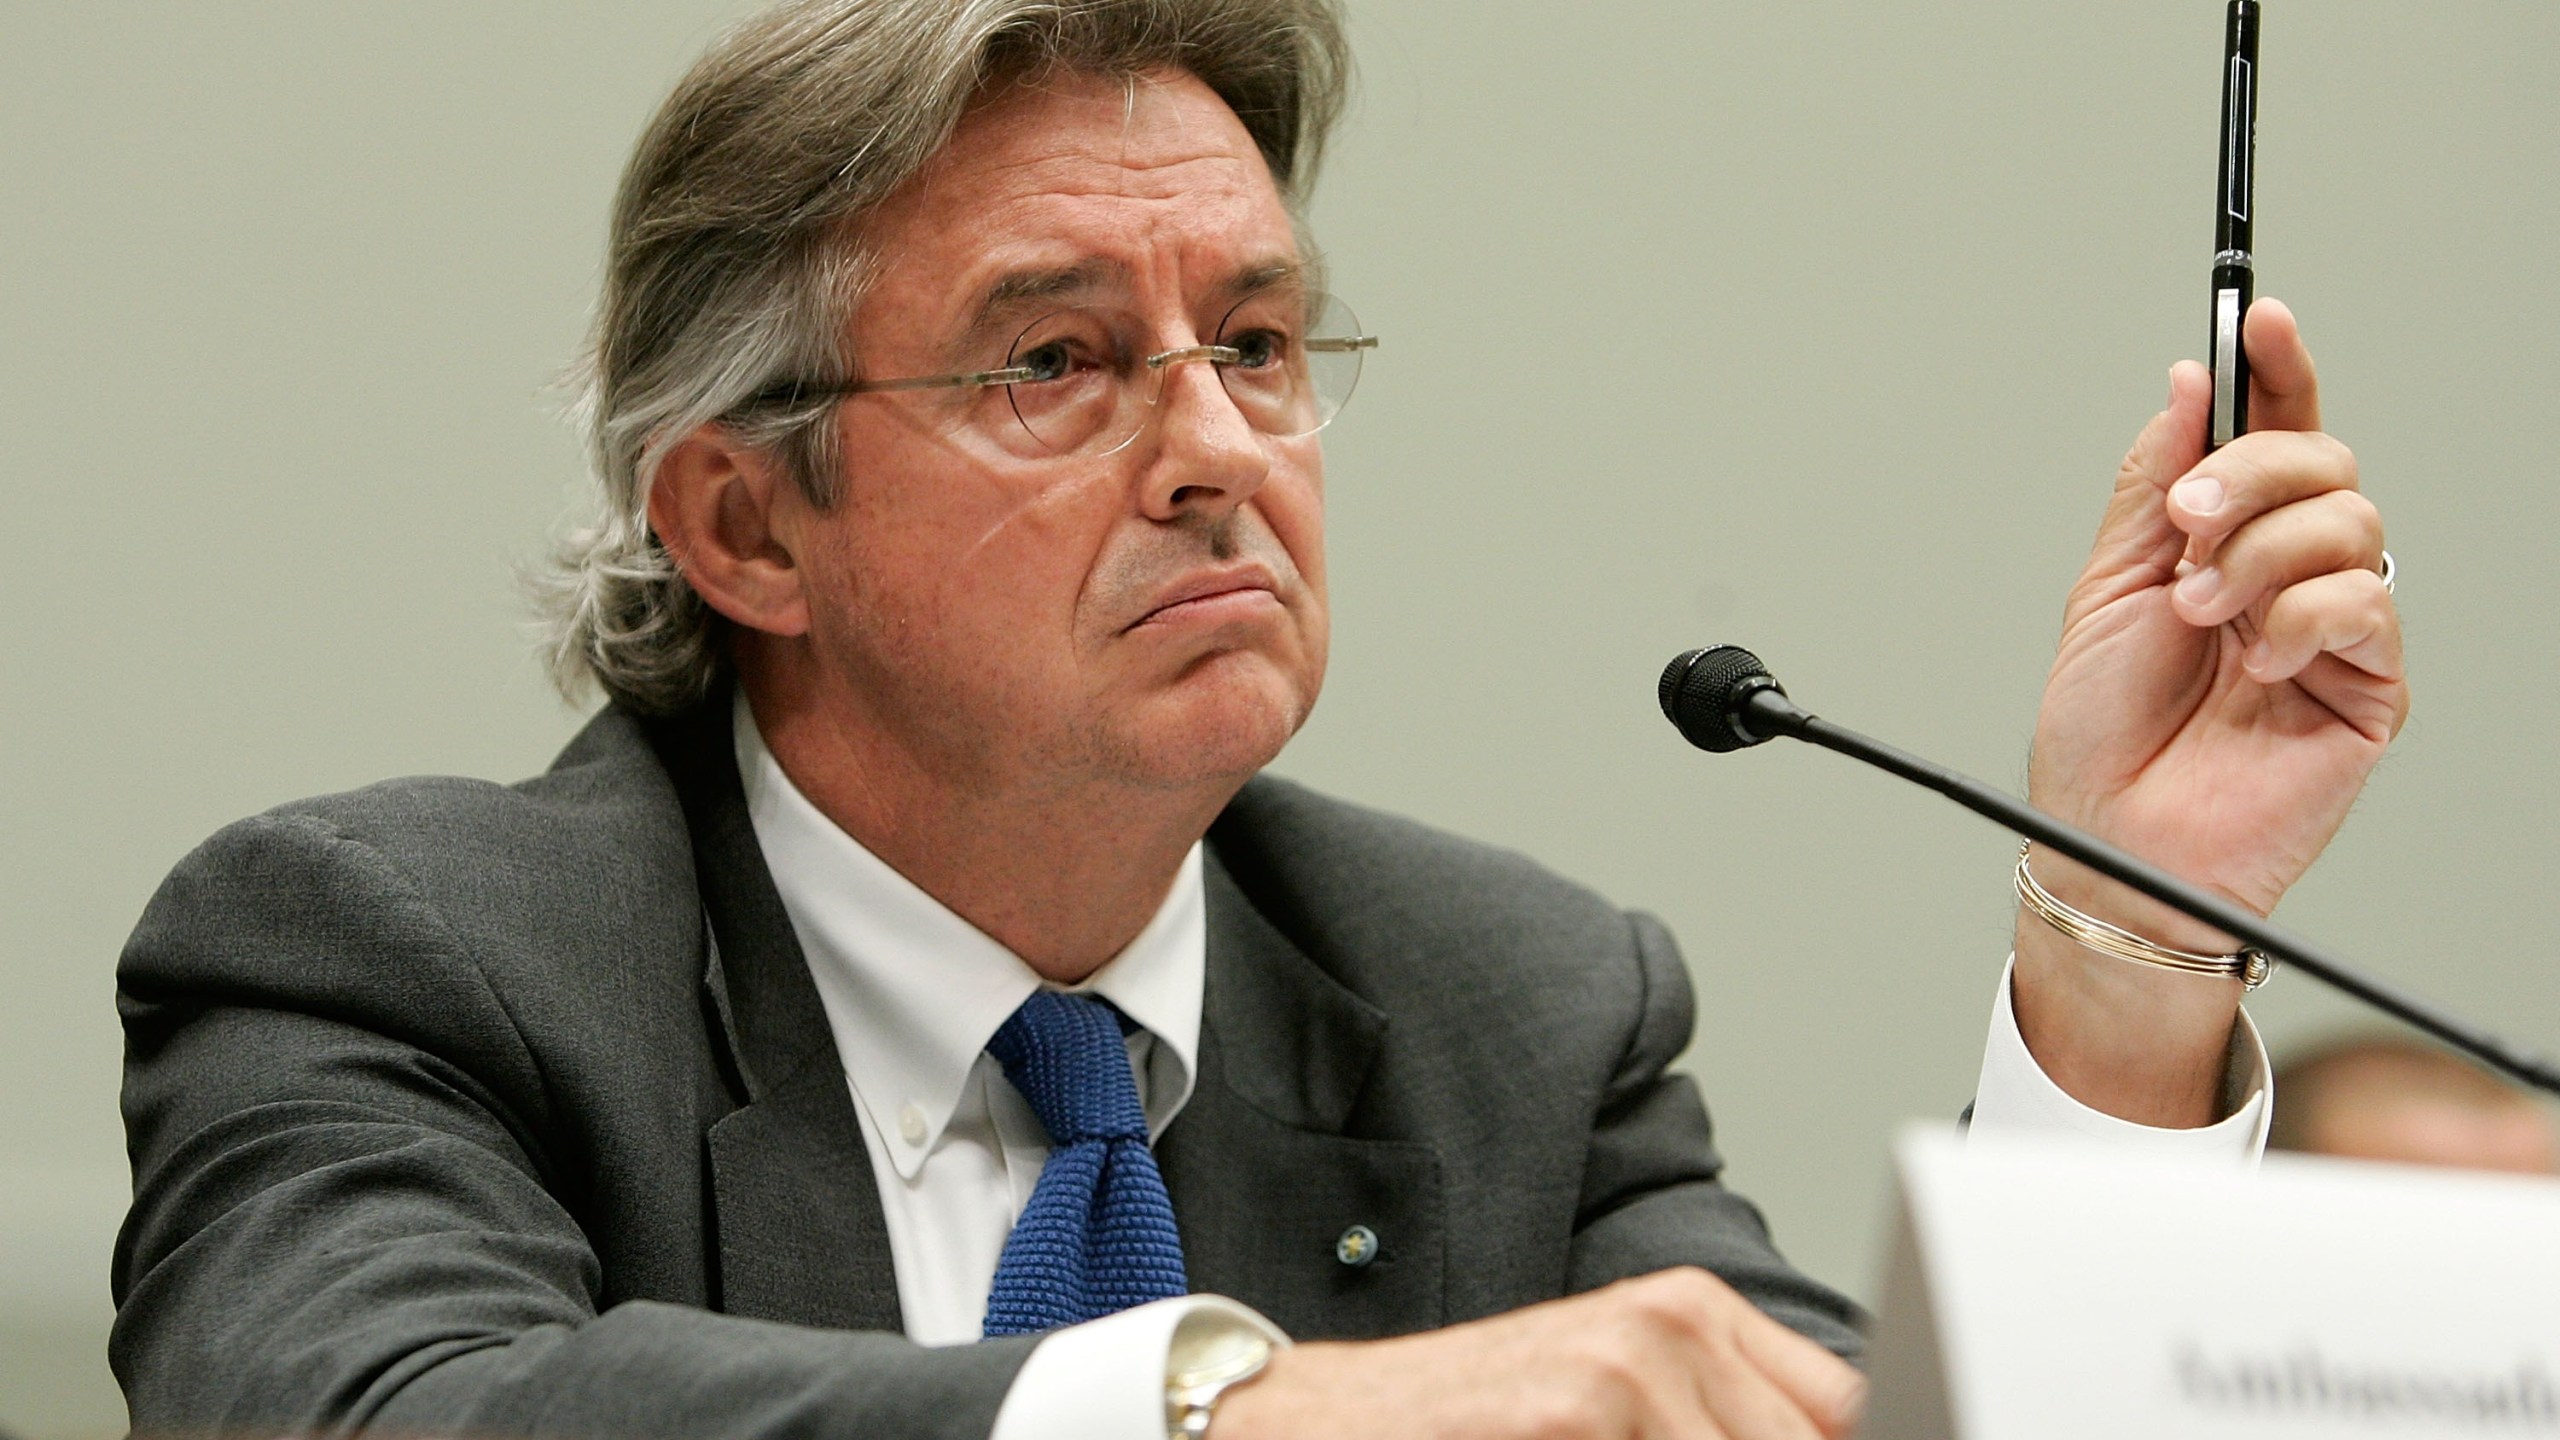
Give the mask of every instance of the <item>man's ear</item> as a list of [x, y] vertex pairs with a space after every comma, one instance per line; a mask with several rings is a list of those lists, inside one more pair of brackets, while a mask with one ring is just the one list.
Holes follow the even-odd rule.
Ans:
[[714, 610], [742, 627], [789, 637], [805, 633], [809, 623], [802, 568], [784, 540], [795, 530], [776, 507], [806, 506], [778, 459], [742, 444], [725, 426], [705, 424], [674, 446], [659, 466], [646, 506], [652, 529], [690, 585]]

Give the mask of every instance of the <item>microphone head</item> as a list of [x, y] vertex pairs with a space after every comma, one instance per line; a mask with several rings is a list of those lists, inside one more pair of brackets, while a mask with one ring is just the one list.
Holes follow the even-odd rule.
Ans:
[[1684, 652], [1667, 664], [1659, 683], [1659, 701], [1666, 716], [1691, 744], [1712, 752], [1724, 752], [1760, 744], [1773, 736], [1756, 733], [1740, 724], [1745, 705], [1752, 693], [1769, 688], [1785, 693], [1756, 655], [1738, 646], [1724, 645]]

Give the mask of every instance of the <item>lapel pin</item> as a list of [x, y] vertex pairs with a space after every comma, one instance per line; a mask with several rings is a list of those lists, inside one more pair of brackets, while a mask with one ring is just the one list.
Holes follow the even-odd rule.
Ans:
[[1366, 1266], [1375, 1258], [1379, 1248], [1379, 1240], [1375, 1233], [1364, 1225], [1355, 1224], [1344, 1231], [1338, 1239], [1334, 1248], [1335, 1257], [1344, 1266], [1358, 1268]]

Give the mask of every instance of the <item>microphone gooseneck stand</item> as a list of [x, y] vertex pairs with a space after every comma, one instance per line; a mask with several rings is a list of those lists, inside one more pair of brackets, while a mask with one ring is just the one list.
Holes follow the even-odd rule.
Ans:
[[1736, 645], [1683, 652], [1663, 672], [1659, 692], [1664, 713], [1691, 743], [1714, 752], [1744, 748], [1783, 735], [1849, 756], [1933, 790], [2014, 833], [2027, 837], [2209, 925], [2537, 1089], [2560, 1096], [2560, 1071], [2548, 1061], [2376, 979], [2239, 905], [2160, 870], [2139, 857], [2040, 812], [2001, 790], [1811, 714], [1794, 704], [1758, 659]]

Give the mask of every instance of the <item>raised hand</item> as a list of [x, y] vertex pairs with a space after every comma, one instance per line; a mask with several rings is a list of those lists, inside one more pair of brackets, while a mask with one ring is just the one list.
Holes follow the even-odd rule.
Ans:
[[[2029, 794], [2038, 806], [2266, 914], [2328, 843], [2408, 710], [2398, 617], [2379, 573], [2383, 528], [2347, 449], [2321, 431], [2316, 374], [2290, 311], [2264, 299], [2246, 317], [2254, 430], [2208, 456], [2202, 452], [2211, 379], [2192, 361], [2172, 369], [2170, 405], [2146, 426], [2125, 460], [2089, 563], [2073, 590], [2038, 723]], [[2077, 950], [2033, 918], [2021, 918], [2016, 1002], [2022, 1031], [2046, 1071], [2086, 1103], [2147, 1124], [2207, 1124], [2238, 995], [2236, 983], [2158, 972]], [[2231, 941], [2041, 849], [2032, 860], [2039, 879], [2067, 903], [2178, 949], [2222, 951]]]

